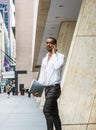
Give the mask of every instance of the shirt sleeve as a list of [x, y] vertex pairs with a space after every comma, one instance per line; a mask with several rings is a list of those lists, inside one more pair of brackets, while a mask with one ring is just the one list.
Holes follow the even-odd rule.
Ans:
[[44, 79], [45, 75], [45, 70], [43, 64], [41, 64], [40, 74], [39, 77], [38, 82], [42, 83], [43, 84], [44, 84], [45, 78]]
[[57, 69], [61, 68], [64, 64], [64, 55], [63, 54], [59, 56], [56, 55], [58, 54], [53, 54], [52, 57], [52, 61], [55, 69]]

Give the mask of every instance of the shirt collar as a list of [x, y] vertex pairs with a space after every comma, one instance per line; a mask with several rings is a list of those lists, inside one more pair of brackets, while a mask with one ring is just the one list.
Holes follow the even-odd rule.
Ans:
[[[49, 52], [48, 54], [47, 52], [46, 57], [48, 57]], [[57, 55], [58, 55], [58, 52], [54, 53]]]

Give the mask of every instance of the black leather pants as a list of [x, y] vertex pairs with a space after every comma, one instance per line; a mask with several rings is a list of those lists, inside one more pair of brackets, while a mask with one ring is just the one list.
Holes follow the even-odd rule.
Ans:
[[60, 88], [60, 84], [58, 84], [54, 86], [49, 86], [45, 88], [45, 98], [46, 98], [44, 107], [43, 111], [46, 119], [47, 126], [47, 130], [53, 130], [53, 123], [54, 125], [56, 130], [61, 130], [61, 123], [58, 112], [58, 107], [57, 100], [59, 97], [61, 92]]

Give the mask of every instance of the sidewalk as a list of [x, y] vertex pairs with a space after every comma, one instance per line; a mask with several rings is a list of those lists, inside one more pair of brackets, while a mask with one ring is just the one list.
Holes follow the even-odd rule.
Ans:
[[39, 109], [39, 107], [38, 102], [37, 104], [35, 100], [34, 97], [30, 97], [29, 99], [28, 95], [24, 95], [23, 97], [23, 95], [15, 96], [11, 95], [9, 99], [7, 96], [7, 94], [0, 94], [0, 130], [46, 130], [46, 124], [44, 116], [42, 112], [43, 111]]

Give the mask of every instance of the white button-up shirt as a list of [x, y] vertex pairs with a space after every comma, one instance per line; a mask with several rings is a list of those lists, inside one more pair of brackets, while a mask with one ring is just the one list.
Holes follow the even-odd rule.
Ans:
[[48, 85], [57, 84], [61, 82], [61, 71], [64, 64], [64, 55], [57, 52], [55, 53], [57, 54], [53, 54], [51, 58], [48, 60], [48, 54], [46, 55], [42, 61], [40, 75], [38, 81], [43, 84]]

